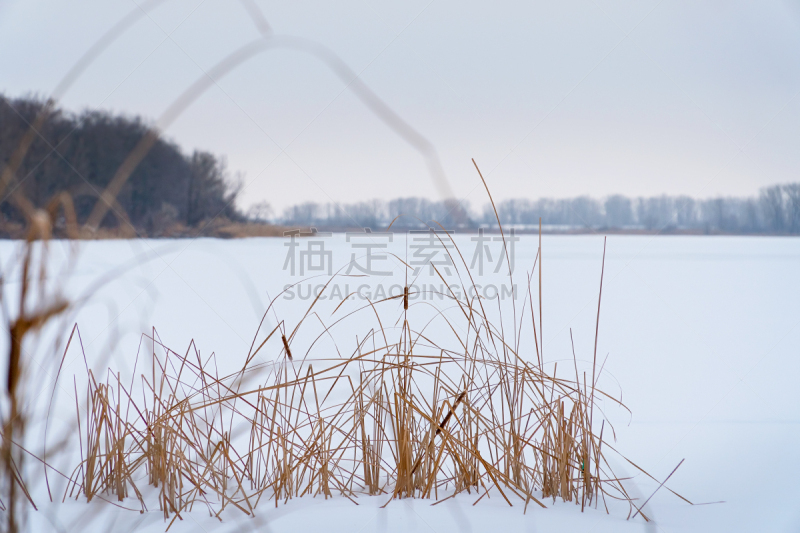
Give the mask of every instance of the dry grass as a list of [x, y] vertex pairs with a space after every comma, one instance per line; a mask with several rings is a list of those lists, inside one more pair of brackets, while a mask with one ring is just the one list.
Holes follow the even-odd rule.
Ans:
[[[586, 508], [615, 497], [641, 512], [607, 462], [609, 425], [598, 412], [598, 399], [617, 401], [597, 388], [596, 359], [591, 373], [565, 378], [543, 366], [541, 239], [538, 257], [538, 292], [529, 281], [525, 307], [511, 307], [514, 335], [505, 332], [503, 316], [493, 324], [483, 300], [448, 297], [450, 309], [437, 311], [434, 333], [428, 333], [431, 320], [419, 303], [410, 303], [409, 292], [354, 309], [336, 308], [334, 322], [354, 317], [372, 326], [341, 356], [348, 339], [335, 339], [335, 329], [327, 326], [319, 336], [334, 339], [335, 350], [314, 342], [306, 353], [292, 347], [305, 344], [310, 318], [319, 319], [316, 300], [291, 331], [283, 321], [270, 332], [256, 331], [252, 348], [239, 372], [220, 376], [214, 358], [203, 359], [193, 343], [182, 355], [163, 345], [154, 331], [148, 337], [152, 351], [128, 382], [110, 369], [101, 380], [88, 367], [81, 392], [73, 381], [76, 421], [63, 440], [45, 445], [41, 454], [27, 449], [25, 400], [35, 395], [24, 349], [33, 334], [72, 307], [48, 272], [47, 245], [54, 233], [72, 238], [127, 237], [133, 232], [115, 197], [154, 142], [155, 132], [143, 139], [114, 174], [88, 220], [79, 229], [67, 194], [57, 194], [47, 210], [37, 209], [19, 191], [16, 173], [40, 127], [55, 105], [54, 99], [43, 108], [0, 175], [0, 189], [25, 216], [25, 225], [4, 228], [6, 234], [26, 239], [18, 262], [20, 283], [11, 286], [0, 280], [4, 310], [15, 302], [17, 310], [4, 316], [10, 341], [6, 389], [3, 395], [0, 500], [5, 531], [22, 530], [24, 506], [34, 503], [25, 475], [24, 457], [40, 463], [50, 499], [54, 499], [47, 473], [67, 480], [63, 498], [125, 502], [135, 501], [138, 511], [158, 507], [170, 524], [198, 506], [219, 517], [227, 508], [252, 516], [258, 507], [306, 496], [358, 498], [365, 494], [387, 498], [422, 498], [438, 502], [462, 493], [473, 495], [477, 502], [492, 493], [509, 503], [538, 504], [561, 498]], [[225, 57], [167, 108], [157, 124], [166, 129], [214, 81], [253, 56], [281, 44], [313, 55], [344, 79], [364, 104], [422, 155], [439, 190], [450, 190], [433, 146], [372, 93], [339, 58], [316, 43], [272, 36], [267, 26], [262, 38]], [[59, 84], [53, 99], [63, 94], [92, 60], [144, 11], [135, 10], [95, 44]], [[208, 231], [217, 236], [273, 235], [276, 229], [215, 222]], [[57, 453], [80, 456], [71, 472], [57, 471], [51, 459]], [[117, 217], [121, 231], [97, 229], [110, 210]], [[520, 343], [523, 329], [533, 341], [533, 347]], [[45, 361], [61, 374], [58, 356]], [[453, 259], [468, 271], [456, 247]], [[179, 236], [186, 228], [175, 227], [170, 235]], [[75, 327], [66, 344], [76, 343]], [[474, 282], [458, 278], [464, 288]]]
[[[224, 238], [271, 237], [282, 236], [286, 228], [276, 225], [251, 222], [235, 222], [220, 217], [217, 219], [203, 222], [196, 227], [188, 227], [179, 223], [170, 224], [149, 233], [143, 229], [124, 224], [117, 227], [101, 227], [91, 231], [81, 231], [73, 236], [64, 228], [53, 228], [52, 238], [91, 240], [126, 239], [139, 238], [190, 238], [203, 237]], [[23, 240], [28, 239], [29, 227], [24, 224], [17, 224], [5, 221], [0, 229], [0, 238]]]
[[[259, 505], [276, 505], [298, 497], [345, 497], [355, 502], [362, 495], [382, 496], [387, 499], [420, 498], [439, 502], [461, 493], [474, 494], [476, 503], [492, 492], [510, 504], [545, 506], [545, 500], [558, 498], [585, 507], [604, 505], [606, 497], [627, 501], [632, 513], [640, 511], [606, 461], [608, 428], [597, 408], [598, 399], [617, 402], [595, 386], [600, 370], [594, 362], [591, 375], [578, 373], [577, 359], [573, 379], [546, 372], [542, 362], [541, 293], [529, 284], [523, 305], [530, 315], [515, 317], [517, 332], [512, 339], [489, 319], [484, 300], [448, 298], [449, 312], [436, 311], [436, 321], [448, 334], [426, 333], [430, 320], [408, 293], [353, 308], [340, 305], [314, 342], [301, 342], [309, 317], [318, 318], [316, 299], [291, 331], [282, 320], [271, 332], [258, 331], [241, 370], [220, 377], [214, 358], [203, 359], [193, 343], [182, 355], [164, 346], [155, 332], [146, 337], [150, 350], [147, 368], [134, 369], [135, 380], [125, 383], [111, 370], [100, 384], [89, 370], [84, 410], [76, 404], [82, 457], [70, 475], [64, 498], [135, 500], [142, 511], [157, 505], [170, 524], [198, 506], [219, 517], [226, 508], [253, 515]], [[342, 346], [333, 324], [356, 317], [369, 327], [343, 357], [336, 353]], [[531, 350], [520, 348], [523, 329], [534, 341]], [[337, 349], [322, 348], [321, 338], [333, 339]], [[306, 352], [291, 354], [294, 345], [312, 345]], [[450, 337], [447, 345], [433, 337]], [[393, 326], [382, 325], [389, 316]]]
[[[61, 294], [44, 291], [51, 213], [32, 228], [21, 259], [20, 309], [9, 325], [11, 344], [8, 372], [9, 411], [3, 422], [4, 496], [16, 504], [7, 507], [8, 530], [19, 530], [15, 513], [23, 498], [33, 504], [21, 467], [25, 453], [67, 481], [62, 498], [125, 502], [122, 506], [143, 511], [158, 507], [169, 525], [197, 506], [218, 517], [228, 508], [252, 516], [258, 507], [302, 497], [344, 497], [356, 502], [361, 495], [382, 496], [387, 499], [420, 498], [439, 502], [463, 493], [473, 495], [476, 503], [492, 493], [506, 502], [545, 507], [548, 499], [607, 509], [606, 498], [627, 501], [630, 517], [639, 514], [649, 520], [608, 463], [610, 425], [599, 410], [598, 400], [622, 404], [598, 388], [597, 346], [605, 254], [602, 258], [592, 373], [580, 373], [576, 356], [566, 378], [542, 364], [542, 238], [519, 310], [514, 299], [507, 308], [476, 298], [446, 294], [431, 318], [431, 302], [416, 302], [408, 284], [402, 294], [366, 304], [344, 301], [331, 314], [332, 323], [315, 332], [312, 325], [322, 323], [319, 296], [291, 330], [269, 305], [279, 324], [270, 331], [257, 330], [241, 370], [220, 376], [215, 357], [203, 359], [193, 343], [181, 355], [163, 344], [154, 330], [147, 337], [150, 353], [138, 356], [128, 381], [109, 368], [102, 381], [86, 366], [86, 384], [81, 394], [75, 379], [75, 430], [48, 454], [37, 455], [23, 448], [26, 416], [18, 407], [26, 393], [21, 388], [23, 338], [70, 307]], [[453, 238], [444, 231], [457, 280], [438, 276], [447, 288], [457, 281], [464, 296], [478, 293], [463, 289], [475, 283]], [[354, 343], [337, 337], [337, 323], [356, 320], [364, 330]], [[60, 473], [49, 461], [55, 451], [80, 458], [70, 472]], [[81, 337], [76, 326], [63, 354]], [[29, 311], [33, 287], [40, 302]]]
[[[99, 235], [86, 225], [79, 230], [67, 196], [58, 196], [47, 211], [27, 211], [29, 228], [19, 261], [20, 278], [17, 313], [7, 322], [10, 342], [3, 424], [1, 504], [8, 532], [20, 530], [19, 514], [25, 501], [35, 505], [21, 468], [25, 454], [42, 463], [50, 499], [49, 471], [67, 480], [63, 498], [125, 502], [133, 499], [141, 512], [157, 506], [170, 524], [198, 506], [218, 517], [228, 508], [253, 516], [259, 504], [308, 496], [357, 498], [365, 494], [388, 499], [421, 498], [439, 502], [465, 492], [479, 501], [493, 492], [510, 505], [515, 501], [544, 507], [548, 498], [596, 508], [608, 498], [626, 501], [631, 515], [644, 514], [608, 464], [607, 422], [598, 410], [598, 399], [620, 403], [598, 388], [597, 341], [590, 375], [579, 372], [575, 357], [573, 378], [549, 372], [543, 363], [541, 238], [520, 310], [514, 300], [493, 320], [484, 299], [442, 294], [445, 304], [430, 318], [429, 303], [412, 303], [408, 284], [403, 294], [351, 309], [343, 303], [304, 353], [292, 346], [308, 346], [310, 323], [321, 322], [317, 298], [292, 330], [282, 321], [270, 332], [257, 331], [243, 367], [234, 373], [220, 376], [215, 359], [203, 359], [193, 343], [182, 355], [163, 345], [153, 330], [147, 370], [135, 368], [130, 382], [109, 369], [101, 381], [86, 367], [86, 386], [80, 395], [75, 381], [75, 431], [39, 455], [26, 448], [25, 428], [29, 415], [21, 407], [26, 397], [24, 339], [71, 307], [56, 285], [48, 284], [47, 246], [60, 211], [67, 236]], [[438, 238], [447, 240], [457, 279], [440, 278], [447, 288], [457, 281], [463, 295], [477, 294], [468, 268], [452, 237], [445, 231]], [[364, 331], [348, 350], [349, 339], [336, 338], [336, 323], [357, 319]], [[56, 451], [81, 456], [72, 470], [62, 474], [50, 461]], [[208, 231], [239, 236], [250, 229], [220, 221]], [[603, 273], [601, 268], [597, 331], [598, 338]], [[316, 341], [330, 339], [332, 347]]]

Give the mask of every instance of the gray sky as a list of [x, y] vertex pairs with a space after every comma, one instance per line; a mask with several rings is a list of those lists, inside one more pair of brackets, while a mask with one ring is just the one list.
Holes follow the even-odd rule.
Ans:
[[[435, 147], [453, 192], [479, 206], [487, 200], [470, 158], [476, 158], [496, 198], [623, 194], [750, 195], [766, 184], [800, 180], [800, 3], [782, 1], [552, 1], [470, 2], [450, 0], [356, 1], [255, 1], [276, 35], [302, 37], [328, 47], [343, 60], [376, 95]], [[422, 155], [370, 111], [325, 62], [303, 51], [275, 46], [251, 58], [214, 83], [165, 132], [187, 151], [198, 147], [227, 157], [229, 169], [244, 174], [243, 207], [265, 199], [278, 209], [302, 201], [348, 201], [405, 196], [441, 197]], [[167, 0], [149, 10], [94, 61], [61, 100], [66, 109], [100, 108], [157, 119], [188, 86], [207, 74], [222, 58], [261, 35], [242, 2], [235, 0]], [[103, 33], [146, 0], [0, 0], [0, 91], [14, 97], [28, 92], [49, 95], [68, 70]]]

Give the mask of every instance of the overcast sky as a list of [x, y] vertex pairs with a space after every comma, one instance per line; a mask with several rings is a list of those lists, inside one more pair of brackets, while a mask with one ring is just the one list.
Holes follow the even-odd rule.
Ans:
[[[60, 101], [66, 109], [101, 108], [156, 120], [189, 85], [211, 74], [211, 85], [164, 133], [187, 150], [202, 149], [226, 156], [230, 170], [243, 175], [242, 208], [264, 199], [278, 209], [302, 201], [348, 201], [405, 196], [439, 198], [448, 187], [436, 186], [426, 156], [407, 141], [409, 135], [425, 139], [436, 150], [452, 192], [478, 206], [487, 199], [470, 157], [479, 163], [495, 198], [624, 194], [630, 195], [687, 194], [698, 197], [755, 194], [761, 186], [800, 179], [800, 3], [784, 1], [555, 1], [467, 2], [463, 0], [343, 1], [254, 1], [277, 39], [223, 76], [214, 74], [214, 66], [229, 54], [262, 36], [246, 2], [233, 0], [0, 0], [0, 90], [10, 97], [32, 92], [48, 96], [74, 63], [116, 22], [143, 6], [146, 12], [98, 56]], [[295, 36], [326, 47], [345, 62], [358, 78], [410, 127], [405, 138], [376, 114], [327, 63], [281, 36]]]

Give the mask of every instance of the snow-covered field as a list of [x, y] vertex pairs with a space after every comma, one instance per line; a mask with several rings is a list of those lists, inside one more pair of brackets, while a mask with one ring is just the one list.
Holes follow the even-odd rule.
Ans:
[[[227, 511], [222, 525], [200, 510], [174, 525], [171, 531], [235, 530], [314, 531], [589, 531], [740, 532], [800, 530], [800, 462], [797, 457], [800, 433], [800, 238], [610, 236], [607, 247], [598, 352], [603, 359], [609, 353], [603, 383], [607, 391], [620, 395], [634, 416], [619, 410], [608, 413], [617, 426], [617, 449], [661, 480], [685, 457], [685, 461], [667, 485], [693, 502], [726, 502], [692, 507], [663, 489], [647, 505], [657, 522], [646, 525], [641, 517], [625, 522], [625, 513], [590, 509], [583, 513], [573, 504], [546, 502], [548, 509], [530, 508], [523, 516], [521, 501], [511, 508], [500, 498], [485, 499], [473, 507], [474, 497], [460, 497], [432, 507], [424, 500], [398, 501], [381, 510], [386, 498], [361, 496], [357, 507], [345, 499], [299, 498], [277, 508], [261, 504], [253, 520]], [[203, 352], [241, 366], [270, 298], [277, 298], [275, 314], [289, 323], [296, 322], [309, 305], [307, 282], [290, 298], [278, 295], [286, 285], [318, 272], [299, 273], [299, 263], [309, 258], [297, 253], [294, 277], [286, 254], [308, 250], [306, 239], [294, 250], [285, 239], [214, 240], [212, 239], [81, 242], [77, 263], [65, 290], [75, 298], [103, 276], [111, 275], [71, 320], [78, 323], [87, 357], [97, 365], [106, 358], [111, 366], [124, 371], [133, 364], [141, 334], [155, 327], [164, 343], [180, 353], [193, 339]], [[571, 360], [570, 327], [579, 361], [591, 361], [603, 245], [603, 236], [547, 236], [543, 236], [543, 352], [546, 363]], [[363, 294], [405, 283], [403, 271], [390, 258], [372, 266], [383, 275], [338, 280], [343, 297], [364, 283]], [[166, 527], [158, 511], [145, 516], [109, 509], [90, 523], [99, 531], [109, 528], [108, 518], [118, 515], [114, 531], [159, 531]], [[88, 524], [71, 522], [82, 504], [44, 506], [32, 522], [46, 531], [56, 519], [67, 529], [88, 530]], [[537, 250], [537, 237], [524, 235], [516, 244], [514, 281], [522, 293]], [[332, 251], [333, 271], [366, 253], [343, 235], [324, 237], [324, 249]], [[493, 274], [499, 251], [497, 242], [487, 243], [492, 256], [475, 282], [490, 288], [508, 282], [501, 273]], [[645, 499], [657, 486], [621, 463], [617, 466], [635, 478], [631, 482]], [[455, 237], [468, 263], [472, 262], [476, 244], [469, 235]], [[71, 354], [62, 375], [82, 374], [84, 361]], [[18, 244], [0, 241], [0, 257], [5, 264], [12, 259]], [[401, 257], [406, 253], [405, 236], [395, 235], [391, 250]], [[66, 258], [68, 243], [51, 243], [55, 261]], [[440, 284], [423, 273], [418, 283]], [[329, 312], [338, 301], [322, 303]], [[504, 309], [512, 309], [510, 300], [503, 301]], [[274, 326], [275, 313], [266, 318]]]

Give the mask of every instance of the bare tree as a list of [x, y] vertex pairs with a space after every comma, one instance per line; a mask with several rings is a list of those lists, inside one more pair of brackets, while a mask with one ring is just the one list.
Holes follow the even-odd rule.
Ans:
[[646, 198], [639, 198], [637, 202], [637, 216], [639, 224], [648, 229], [663, 229], [675, 225], [674, 208], [674, 203], [672, 198], [665, 196]]
[[776, 232], [783, 232], [785, 228], [785, 213], [783, 197], [783, 190], [781, 186], [776, 185], [767, 188], [763, 188], [760, 193], [760, 201], [765, 220], [768, 228]]
[[679, 196], [674, 199], [673, 205], [675, 212], [675, 220], [677, 227], [683, 228], [685, 229], [696, 228], [698, 224], [698, 216], [697, 203], [693, 198], [686, 196]]
[[800, 183], [792, 183], [783, 186], [783, 190], [787, 198], [786, 207], [788, 223], [788, 231], [793, 234], [800, 233]]
[[268, 223], [272, 218], [274, 213], [270, 204], [266, 201], [262, 201], [252, 205], [247, 211], [246, 216], [248, 220], [261, 223]]
[[632, 203], [630, 199], [624, 196], [618, 194], [610, 196], [606, 199], [604, 207], [605, 207], [606, 225], [613, 228], [621, 228], [632, 225], [634, 220], [633, 214]]

